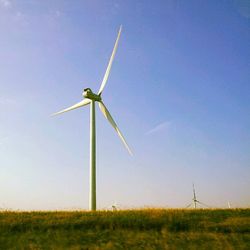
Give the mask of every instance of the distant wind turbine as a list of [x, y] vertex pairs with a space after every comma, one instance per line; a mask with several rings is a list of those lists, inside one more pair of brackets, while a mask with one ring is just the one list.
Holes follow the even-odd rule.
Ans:
[[196, 209], [197, 207], [197, 203], [207, 207], [209, 207], [209, 206], [197, 200], [196, 196], [195, 187], [193, 183], [193, 196], [192, 203], [191, 203], [185, 208], [188, 208], [192, 206], [193, 204], [193, 208]]
[[122, 29], [121, 25], [118, 34], [111, 56], [104, 76], [99, 90], [97, 94], [93, 93], [90, 88], [85, 88], [82, 94], [84, 98], [83, 100], [70, 107], [63, 110], [52, 115], [56, 115], [61, 114], [81, 107], [90, 104], [90, 184], [89, 207], [90, 210], [95, 211], [96, 209], [96, 135], [95, 112], [95, 102], [98, 102], [99, 107], [105, 118], [109, 121], [111, 125], [115, 130], [125, 146], [129, 153], [132, 155], [132, 152], [129, 147], [124, 137], [118, 127], [102, 100], [102, 93], [107, 82], [115, 55], [117, 48]]
[[117, 202], [114, 202], [111, 207], [112, 207], [112, 211], [117, 211], [118, 206]]

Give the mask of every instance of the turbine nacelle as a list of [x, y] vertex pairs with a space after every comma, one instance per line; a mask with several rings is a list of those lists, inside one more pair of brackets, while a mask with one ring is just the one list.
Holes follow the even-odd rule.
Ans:
[[85, 90], [84, 88], [83, 94], [82, 92], [83, 97], [96, 101], [100, 101], [102, 100], [100, 95], [94, 94], [90, 88], [86, 88]]

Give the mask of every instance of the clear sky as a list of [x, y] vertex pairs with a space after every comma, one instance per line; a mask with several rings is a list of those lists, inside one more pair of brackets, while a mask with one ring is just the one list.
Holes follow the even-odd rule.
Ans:
[[134, 157], [130, 156], [113, 129], [97, 109], [97, 208], [110, 207], [115, 201], [122, 209], [147, 206], [162, 207], [185, 207], [192, 200], [192, 181], [196, 186], [197, 198], [204, 203], [216, 207], [226, 207], [228, 200], [233, 207], [250, 207], [250, 11], [250, 2], [246, 0], [196, 1], [173, 0], [155, 1], [135, 1], [109, 0], [105, 1], [55, 0], [0, 0], [0, 208], [25, 209], [59, 209], [88, 208], [89, 176], [89, 106], [53, 118], [49, 115], [82, 100], [82, 90], [88, 86], [94, 91], [98, 91], [121, 23], [123, 28], [116, 56], [107, 85], [103, 93], [103, 99], [134, 152]]

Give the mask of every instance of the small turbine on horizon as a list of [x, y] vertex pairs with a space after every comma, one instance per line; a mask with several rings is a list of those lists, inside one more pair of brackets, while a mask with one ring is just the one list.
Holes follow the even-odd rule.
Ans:
[[197, 207], [197, 203], [207, 207], [209, 207], [209, 206], [203, 203], [198, 200], [197, 201], [196, 195], [194, 183], [193, 184], [193, 196], [192, 203], [191, 203], [187, 206], [185, 207], [187, 208], [191, 207], [193, 204], [193, 208], [196, 209]]
[[111, 209], [112, 207], [112, 211], [117, 211], [117, 210], [119, 206], [116, 201], [112, 204]]
[[132, 152], [129, 147], [124, 137], [118, 127], [102, 100], [102, 93], [107, 82], [108, 78], [118, 45], [119, 40], [122, 28], [122, 25], [120, 27], [114, 47], [111, 56], [104, 76], [99, 90], [97, 94], [93, 93], [90, 88], [85, 88], [82, 94], [84, 98], [83, 100], [70, 107], [58, 112], [53, 114], [54, 115], [62, 114], [62, 113], [70, 111], [90, 104], [90, 185], [89, 208], [90, 210], [95, 211], [96, 209], [96, 135], [95, 112], [95, 103], [97, 102], [101, 111], [105, 117], [110, 123], [115, 130], [125, 146], [129, 153], [132, 155]]

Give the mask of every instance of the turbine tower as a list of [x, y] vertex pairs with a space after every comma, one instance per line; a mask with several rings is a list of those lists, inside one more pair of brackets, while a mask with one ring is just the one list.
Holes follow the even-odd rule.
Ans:
[[102, 100], [102, 93], [107, 82], [115, 55], [122, 30], [122, 25], [120, 27], [110, 59], [99, 90], [97, 94], [93, 93], [90, 88], [85, 88], [82, 94], [84, 99], [72, 106], [63, 110], [53, 114], [54, 115], [62, 114], [62, 113], [70, 111], [81, 107], [90, 104], [90, 182], [89, 205], [89, 209], [95, 212], [96, 208], [96, 133], [95, 110], [95, 103], [97, 102], [101, 111], [105, 117], [110, 123], [115, 130], [125, 146], [129, 153], [132, 155], [132, 153], [124, 137], [118, 127]]

